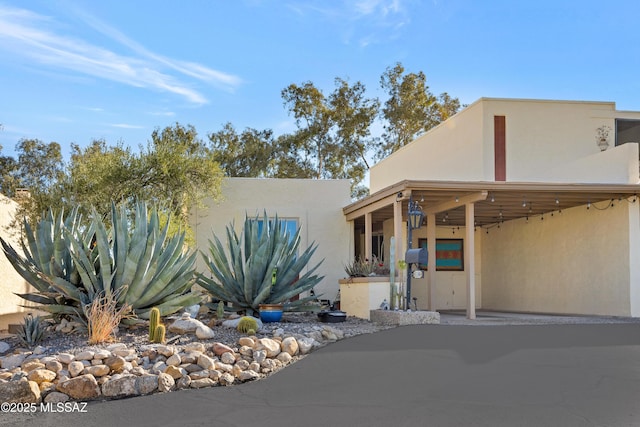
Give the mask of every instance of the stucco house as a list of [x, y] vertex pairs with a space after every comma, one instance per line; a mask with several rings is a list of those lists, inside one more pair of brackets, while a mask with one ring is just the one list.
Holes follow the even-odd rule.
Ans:
[[[271, 218], [277, 214], [279, 219], [284, 220], [291, 229], [301, 228], [300, 251], [315, 243], [318, 247], [309, 264], [308, 269], [323, 261], [316, 273], [324, 278], [314, 289], [315, 293], [323, 299], [335, 300], [338, 290], [338, 280], [344, 277], [344, 266], [353, 255], [354, 251], [353, 240], [354, 235], [342, 212], [342, 207], [350, 203], [350, 180], [281, 179], [242, 178], [226, 178], [222, 187], [223, 199], [217, 203], [211, 200], [205, 201], [206, 208], [196, 208], [192, 210], [192, 226], [195, 232], [197, 249], [208, 254], [209, 242], [215, 233], [224, 244], [226, 240], [226, 226], [233, 222], [238, 233], [241, 229], [246, 215], [251, 217], [262, 216], [265, 211]], [[196, 269], [206, 273], [207, 269], [201, 257], [198, 258]]]
[[433, 256], [429, 257], [428, 265], [413, 266], [424, 270], [424, 277], [411, 280], [411, 288], [419, 309], [466, 309], [467, 317], [474, 318], [476, 309], [553, 313], [640, 316], [640, 201], [639, 168], [640, 112], [617, 111], [614, 103], [482, 98], [374, 166], [370, 172], [370, 196], [345, 207], [343, 211], [354, 231], [356, 252], [365, 256], [378, 255], [388, 259], [390, 237], [394, 235], [395, 251], [401, 259], [407, 248], [407, 216], [409, 203], [417, 203], [426, 216], [423, 224], [412, 232], [411, 248], [425, 247], [435, 257], [436, 268], [432, 268]]
[[[423, 277], [411, 279], [411, 291], [419, 309], [439, 310], [465, 309], [468, 318], [475, 318], [477, 309], [550, 313], [640, 316], [640, 181], [640, 112], [617, 111], [613, 102], [587, 102], [481, 98], [370, 169], [370, 196], [352, 203], [348, 180], [229, 178], [224, 181], [222, 202], [206, 201], [207, 208], [193, 208], [192, 223], [196, 237], [196, 249], [206, 252], [213, 232], [224, 239], [226, 226], [233, 221], [240, 228], [246, 215], [276, 215], [302, 230], [302, 248], [314, 243], [319, 245], [311, 264], [324, 260], [318, 273], [326, 277], [314, 291], [333, 301], [339, 290], [338, 280], [345, 278], [344, 265], [358, 256], [389, 261], [392, 238], [397, 261], [403, 258], [408, 246], [407, 220], [410, 202], [424, 212], [424, 220], [411, 234], [411, 248], [426, 248], [429, 262], [412, 267], [423, 272]], [[5, 260], [0, 258], [0, 271], [4, 275], [0, 288], [0, 330], [4, 315], [18, 316], [22, 302], [13, 292], [23, 292], [26, 285]], [[375, 309], [387, 293], [357, 303]], [[10, 218], [11, 204], [0, 204], [0, 220], [6, 222]], [[207, 272], [198, 258], [197, 270]]]
[[[31, 313], [36, 315], [41, 313], [34, 309], [35, 304], [29, 302], [15, 295], [15, 293], [26, 293], [35, 291], [15, 270], [3, 253], [0, 256], [0, 331], [7, 330], [9, 324], [20, 324], [27, 313]], [[8, 198], [0, 193], [0, 236], [16, 248], [20, 248], [19, 236], [9, 230], [9, 226], [17, 208], [17, 202]]]

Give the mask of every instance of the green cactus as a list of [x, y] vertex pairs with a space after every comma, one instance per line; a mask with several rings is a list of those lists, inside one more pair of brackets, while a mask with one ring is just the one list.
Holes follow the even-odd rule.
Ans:
[[157, 307], [153, 307], [150, 312], [149, 335], [149, 340], [153, 342], [156, 332], [157, 327], [160, 325], [160, 311]]
[[164, 325], [161, 324], [157, 326], [155, 330], [153, 340], [152, 338], [151, 342], [156, 343], [161, 343], [161, 344], [165, 342], [165, 339], [166, 329]]
[[256, 319], [250, 316], [245, 316], [240, 319], [240, 320], [237, 327], [237, 330], [242, 333], [248, 333], [252, 330], [254, 335], [257, 328], [258, 330], [258, 325]]
[[221, 300], [218, 304], [216, 314], [217, 320], [223, 320], [225, 316], [224, 309], [224, 304]]
[[256, 333], [257, 332], [253, 329], [249, 329], [247, 332], [248, 335], [255, 335]]

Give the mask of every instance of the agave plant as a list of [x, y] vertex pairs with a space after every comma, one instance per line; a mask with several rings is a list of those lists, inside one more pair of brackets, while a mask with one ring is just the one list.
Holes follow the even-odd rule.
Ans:
[[57, 277], [77, 287], [81, 286], [79, 273], [72, 259], [69, 241], [69, 236], [89, 242], [93, 233], [91, 228], [81, 226], [82, 219], [75, 207], [65, 219], [63, 211], [56, 215], [51, 209], [36, 225], [35, 231], [25, 218], [24, 223], [24, 238], [21, 243], [23, 256], [4, 240], [0, 238], [3, 251], [15, 270], [29, 283], [36, 288], [37, 293], [17, 294], [26, 300], [47, 306], [48, 311], [56, 315], [74, 315], [78, 313], [74, 300], [58, 292], [51, 284]]
[[298, 248], [300, 244], [300, 227], [292, 237], [277, 216], [270, 221], [265, 211], [261, 228], [259, 217], [252, 219], [246, 216], [240, 237], [236, 232], [232, 223], [226, 227], [227, 241], [227, 250], [214, 234], [214, 241], [209, 240], [209, 254], [201, 253], [212, 277], [208, 277], [198, 272], [196, 282], [205, 289], [216, 299], [233, 303], [236, 310], [245, 310], [249, 316], [257, 311], [260, 304], [276, 304], [283, 303], [285, 310], [293, 310], [316, 298], [312, 296], [289, 302], [291, 298], [312, 288], [324, 278], [313, 274], [322, 261], [301, 276], [299, 275], [309, 262], [317, 247], [313, 244], [298, 256]]
[[17, 335], [20, 342], [29, 348], [33, 348], [44, 338], [45, 332], [45, 327], [39, 316], [34, 317], [30, 314], [24, 317], [24, 324], [20, 326]]
[[[128, 304], [139, 318], [148, 318], [150, 309], [155, 306], [166, 316], [182, 308], [200, 302], [200, 295], [189, 292], [194, 282], [193, 269], [196, 253], [184, 251], [184, 232], [168, 237], [168, 223], [161, 229], [157, 209], [148, 210], [145, 202], [137, 202], [134, 216], [131, 220], [125, 207], [112, 205], [111, 228], [107, 227], [100, 216], [94, 213], [88, 226], [74, 228], [64, 225], [61, 234], [55, 229], [53, 246], [58, 248], [59, 255], [54, 251], [49, 264], [52, 268], [43, 267], [48, 252], [35, 256], [41, 249], [39, 233], [33, 235], [34, 245], [23, 246], [25, 257], [20, 256], [7, 242], [2, 242], [3, 250], [14, 267], [38, 292], [19, 295], [27, 300], [42, 304], [42, 309], [57, 314], [67, 314], [84, 317], [85, 307], [97, 298], [114, 295], [117, 299], [117, 308]], [[37, 229], [48, 229], [49, 225], [38, 224]], [[64, 259], [64, 264], [59, 264], [58, 259]]]

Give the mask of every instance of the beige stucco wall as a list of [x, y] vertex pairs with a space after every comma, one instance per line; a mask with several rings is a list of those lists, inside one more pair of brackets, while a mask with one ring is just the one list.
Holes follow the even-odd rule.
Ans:
[[[423, 135], [372, 167], [370, 174], [370, 188], [373, 193], [405, 179], [418, 180], [493, 181], [495, 176], [494, 169], [494, 115], [506, 115], [506, 181], [535, 182], [616, 183], [637, 183], [639, 166], [637, 144], [631, 144], [615, 147], [615, 118], [640, 119], [640, 112], [624, 112], [615, 110], [615, 103], [609, 102], [555, 101], [481, 98], [448, 120]], [[610, 148], [602, 153], [595, 142], [596, 129], [604, 125], [611, 127]]]
[[557, 313], [623, 315], [639, 315], [637, 256], [639, 252], [637, 238], [630, 242], [630, 224], [638, 228], [638, 203], [630, 205], [624, 200], [605, 210], [588, 209], [584, 206], [573, 208], [551, 216], [530, 218], [528, 223], [523, 219], [503, 223], [500, 229], [494, 228], [484, 237], [482, 257], [482, 306], [486, 309]]
[[[23, 280], [6, 258], [3, 252], [0, 251], [0, 331], [7, 329], [8, 324], [16, 324], [21, 323], [24, 316], [30, 312], [35, 314], [37, 313], [34, 309], [22, 307], [22, 305], [35, 306], [14, 294], [32, 292], [35, 290]], [[17, 207], [17, 203], [0, 194], [0, 236], [12, 245], [16, 250], [20, 249], [19, 237], [7, 228], [11, 222], [12, 218]]]
[[[326, 278], [315, 287], [316, 294], [333, 301], [338, 291], [338, 279], [344, 278], [344, 265], [352, 258], [353, 248], [353, 233], [342, 212], [342, 207], [350, 203], [350, 184], [348, 180], [274, 179], [242, 178], [227, 178], [223, 188], [224, 199], [219, 203], [207, 201], [208, 208], [193, 210], [192, 223], [196, 236], [197, 249], [208, 252], [208, 241], [215, 233], [223, 243], [226, 243], [226, 226], [233, 221], [239, 234], [246, 215], [262, 215], [265, 208], [269, 216], [273, 216], [277, 213], [281, 219], [298, 219], [301, 230], [301, 251], [314, 242], [319, 245], [309, 265], [313, 266], [323, 259], [325, 260], [316, 272]], [[200, 256], [197, 262], [198, 271], [207, 272]]]
[[[507, 181], [528, 181], [602, 183], [637, 183], [638, 155], [634, 155], [631, 159], [621, 156], [611, 156], [608, 152], [601, 153], [595, 139], [597, 127], [606, 125], [612, 128], [609, 151], [614, 147], [615, 118], [623, 115], [627, 118], [640, 119], [640, 113], [620, 113], [615, 110], [615, 104], [610, 102], [555, 101], [539, 100], [484, 99], [479, 102], [483, 105], [483, 135], [484, 145], [488, 148], [493, 149], [493, 116], [498, 115], [506, 115], [506, 133]], [[628, 164], [630, 160], [634, 162], [636, 172], [633, 181], [628, 180]], [[588, 157], [592, 158], [587, 162], [583, 163], [579, 160]]]
[[484, 158], [486, 154], [482, 142], [483, 133], [482, 104], [477, 102], [463, 110], [445, 122], [434, 128], [372, 167], [370, 173], [370, 190], [372, 194], [390, 185], [406, 179], [453, 180], [464, 181], [487, 180]]

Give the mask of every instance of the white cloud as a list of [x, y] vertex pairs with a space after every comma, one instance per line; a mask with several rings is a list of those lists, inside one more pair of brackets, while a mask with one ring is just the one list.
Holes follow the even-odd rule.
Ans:
[[301, 16], [309, 14], [319, 15], [342, 29], [344, 42], [349, 44], [354, 38], [360, 46], [364, 47], [397, 38], [399, 31], [411, 20], [401, 0], [362, 0], [356, 1], [344, 0], [340, 3], [334, 2], [289, 3], [287, 6]]
[[112, 124], [110, 125], [111, 127], [127, 129], [142, 129], [146, 128], [143, 126], [120, 123], [118, 124]]
[[205, 96], [183, 80], [190, 78], [230, 90], [241, 84], [241, 78], [196, 63], [172, 59], [153, 53], [120, 32], [85, 14], [81, 16], [90, 26], [113, 39], [131, 51], [132, 55], [127, 55], [92, 44], [77, 38], [65, 36], [55, 32], [55, 26], [51, 19], [34, 13], [28, 10], [12, 8], [0, 5], [0, 50], [8, 51], [15, 55], [30, 59], [41, 65], [57, 69], [66, 69], [82, 74], [128, 85], [173, 93], [182, 97], [195, 104], [204, 104], [208, 102]]

